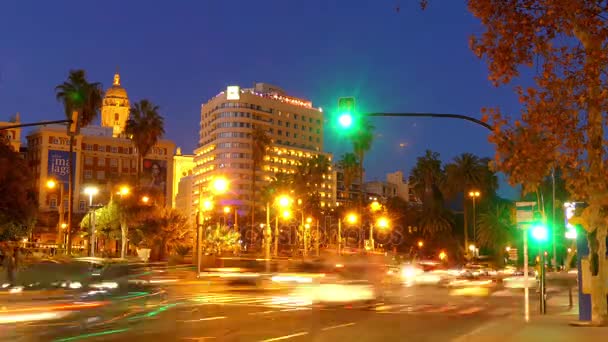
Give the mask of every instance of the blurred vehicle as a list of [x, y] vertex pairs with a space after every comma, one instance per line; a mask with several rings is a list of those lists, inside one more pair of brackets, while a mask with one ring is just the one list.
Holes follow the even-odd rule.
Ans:
[[[503, 286], [506, 288], [516, 289], [519, 288], [525, 288], [525, 278], [522, 271], [517, 273], [520, 273], [513, 276], [507, 277], [503, 279]], [[536, 271], [530, 271], [528, 277], [528, 288], [532, 288], [537, 287]]]

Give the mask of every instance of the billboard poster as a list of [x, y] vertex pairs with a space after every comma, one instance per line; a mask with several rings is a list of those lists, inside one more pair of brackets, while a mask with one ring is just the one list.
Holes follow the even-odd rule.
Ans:
[[167, 161], [163, 160], [143, 159], [143, 173], [142, 186], [150, 188], [159, 191], [164, 195], [166, 194], [167, 163]]
[[[64, 184], [64, 189], [66, 189], [69, 181], [69, 151], [49, 150], [48, 153], [48, 157], [47, 174], [49, 178], [53, 178], [60, 182]], [[76, 160], [76, 152], [73, 152], [73, 160]], [[75, 175], [75, 164], [72, 169]]]

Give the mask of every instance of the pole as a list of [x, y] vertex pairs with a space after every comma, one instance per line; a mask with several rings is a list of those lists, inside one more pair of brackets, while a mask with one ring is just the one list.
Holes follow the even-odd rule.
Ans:
[[463, 217], [464, 225], [464, 241], [465, 245], [464, 247], [465, 253], [465, 257], [469, 254], [469, 250], [468, 231], [468, 222], [467, 207], [466, 196], [464, 202], [463, 200], [464, 206], [464, 219]]
[[473, 200], [473, 242], [477, 247], [476, 234], [476, 198], [474, 195]]
[[525, 303], [524, 304], [524, 312], [525, 322], [529, 322], [530, 315], [529, 310], [529, 297], [528, 274], [528, 247], [527, 230], [525, 227], [523, 230], [523, 242], [524, 264], [524, 299]]
[[58, 207], [59, 213], [59, 221], [57, 227], [57, 240], [58, 244], [63, 242], [63, 238], [62, 225], [64, 222], [64, 211], [65, 211], [63, 198], [64, 196], [64, 184], [60, 182], [59, 183], [60, 189], [60, 193], [59, 198], [60, 202]]
[[94, 217], [95, 213], [94, 212], [94, 208], [92, 208], [92, 203], [93, 195], [89, 193], [89, 206], [90, 214], [89, 214], [91, 234], [90, 235], [90, 256], [94, 258], [95, 248], [95, 221]]
[[316, 231], [316, 256], [319, 257], [320, 255], [320, 243], [319, 226], [319, 220], [317, 220]]
[[236, 232], [240, 231], [238, 229], [238, 209], [235, 205], [234, 220], [234, 227]]
[[556, 246], [556, 242], [555, 219], [555, 205], [556, 201], [555, 196], [556, 189], [555, 188], [555, 168], [552, 168], [552, 220], [551, 224], [553, 228], [551, 231], [552, 231], [552, 241], [553, 257], [552, 264], [556, 271], [557, 269], [557, 263]]
[[199, 277], [200, 276], [202, 256], [202, 222], [204, 219], [203, 215], [200, 209], [199, 210], [196, 217], [197, 221], [196, 247], [197, 251], [197, 277]]
[[71, 233], [72, 231], [72, 215], [74, 203], [74, 190], [75, 186], [74, 167], [74, 153], [73, 148], [75, 144], [75, 138], [74, 134], [70, 134], [69, 164], [68, 177], [68, 214], [66, 231], [67, 237], [67, 242], [66, 255], [71, 255], [72, 239]]
[[540, 280], [539, 278], [540, 284], [540, 313], [544, 315], [545, 313], [546, 315], [546, 297], [545, 276], [545, 255], [543, 250], [541, 248], [540, 259]]
[[370, 247], [373, 252], [375, 250], [373, 234], [374, 227], [373, 223], [370, 223]]
[[337, 251], [338, 249], [338, 255], [341, 255], [341, 221], [342, 221], [340, 217], [338, 220], [338, 246]]
[[[278, 253], [279, 227], [279, 220], [278, 215], [277, 213], [275, 220], [275, 232], [274, 249], [274, 253], [275, 257], [278, 257]], [[270, 224], [268, 224], [268, 227], [270, 227]], [[268, 217], [268, 221], [269, 223], [269, 219]]]

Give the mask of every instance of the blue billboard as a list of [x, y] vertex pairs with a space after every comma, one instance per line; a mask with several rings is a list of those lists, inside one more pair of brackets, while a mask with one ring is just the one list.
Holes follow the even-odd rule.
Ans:
[[[49, 178], [53, 178], [60, 182], [64, 183], [64, 187], [67, 191], [67, 186], [69, 179], [69, 151], [49, 150], [48, 153], [48, 163], [47, 174]], [[76, 152], [73, 152], [74, 162], [76, 159]], [[75, 164], [72, 169], [75, 175]]]

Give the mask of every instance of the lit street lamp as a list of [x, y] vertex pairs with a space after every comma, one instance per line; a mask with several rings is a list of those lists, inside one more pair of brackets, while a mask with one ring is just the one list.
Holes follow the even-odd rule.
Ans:
[[[204, 212], [213, 209], [213, 204], [212, 199], [207, 199], [203, 201], [202, 196], [202, 182], [199, 186], [199, 197], [197, 217], [197, 264], [197, 275], [200, 275], [202, 259], [202, 248], [203, 230], [204, 220], [205, 222]], [[224, 193], [228, 191], [229, 186], [229, 182], [223, 177], [215, 177], [212, 182], [210, 189], [213, 195], [219, 195]]]
[[62, 241], [62, 232], [59, 228], [64, 222], [64, 214], [65, 210], [63, 196], [64, 198], [64, 184], [54, 179], [49, 179], [46, 183], [47, 188], [52, 189], [59, 187], [59, 202], [57, 207], [59, 215], [57, 230], [57, 236], [56, 241], [58, 243]]
[[468, 192], [469, 197], [472, 198], [473, 208], [473, 241], [476, 242], [476, 199], [480, 197], [480, 192], [476, 190]]
[[419, 248], [422, 248], [424, 246], [424, 242], [421, 240], [419, 240], [417, 244]]
[[[341, 227], [343, 219], [339, 217], [338, 222], [338, 254], [341, 255], [342, 236], [341, 235]], [[358, 219], [357, 215], [354, 213], [348, 213], [346, 217], [346, 221], [349, 225], [353, 225], [357, 223]]]
[[[385, 229], [389, 227], [389, 220], [385, 217], [382, 217], [378, 218], [375, 225], [374, 224], [370, 224], [370, 246], [372, 250], [375, 250], [375, 243], [373, 235], [374, 233], [374, 227], [377, 226], [382, 229]], [[378, 202], [373, 202], [376, 203]]]
[[90, 256], [93, 257], [95, 256], [96, 231], [95, 230], [95, 214], [93, 206], [93, 197], [99, 193], [99, 189], [93, 186], [89, 186], [84, 189], [84, 193], [89, 196], [89, 206], [90, 214], [89, 218], [91, 234], [90, 235]]

